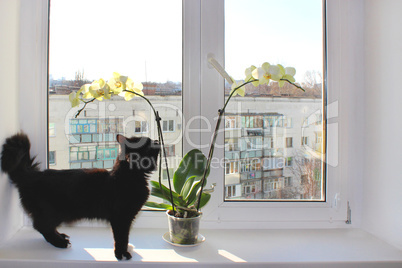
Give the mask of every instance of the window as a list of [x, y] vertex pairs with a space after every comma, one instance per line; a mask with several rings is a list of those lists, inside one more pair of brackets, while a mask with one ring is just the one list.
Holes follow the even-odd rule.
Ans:
[[240, 197], [241, 195], [240, 191], [241, 193], [240, 185], [229, 185], [225, 187], [226, 189], [225, 188], [226, 197], [229, 198], [234, 199], [232, 198]]
[[49, 137], [54, 137], [56, 136], [55, 123], [49, 123]]
[[[205, 76], [201, 79], [197, 80], [198, 79], [191, 79], [186, 76], [191, 76], [188, 72], [189, 68], [185, 67], [189, 62], [189, 55], [193, 55], [191, 53], [189, 54], [184, 53], [185, 57], [183, 58], [184, 68], [183, 78], [187, 81], [193, 81], [192, 85], [189, 87], [196, 90], [191, 92], [198, 92], [195, 85], [194, 87], [195, 80], [200, 81], [202, 80], [202, 85], [198, 85], [199, 92], [208, 92], [213, 91], [216, 93], [217, 88], [216, 87], [213, 80], [218, 80], [215, 72], [206, 69], [204, 70], [202, 65], [200, 64], [197, 65], [197, 62], [200, 63], [202, 57], [202, 61], [205, 61], [206, 56], [207, 53], [211, 52], [215, 53], [218, 57], [217, 58], [219, 62], [223, 62], [223, 58], [219, 56], [225, 54], [227, 58], [225, 61], [226, 63], [226, 68], [230, 74], [234, 74], [230, 69], [231, 64], [230, 63], [230, 59], [233, 59], [232, 61], [235, 61], [234, 58], [228, 56], [231, 55], [227, 52], [223, 53], [222, 51], [216, 51], [220, 49], [220, 44], [224, 44], [221, 37], [224, 32], [220, 27], [224, 24], [218, 19], [216, 19], [216, 16], [211, 16], [212, 11], [217, 12], [213, 15], [218, 14], [219, 19], [225, 16], [221, 15], [225, 13], [230, 13], [230, 2], [234, 3], [236, 1], [229, 1], [225, 2], [225, 12], [223, 6], [222, 1], [216, 0], [218, 1], [210, 1], [202, 3], [209, 6], [202, 9], [205, 11], [202, 15], [201, 13], [193, 10], [199, 10], [199, 6], [190, 4], [192, 5], [183, 6], [183, 10], [188, 18], [189, 18], [188, 14], [194, 15], [195, 13], [200, 15], [192, 18], [198, 18], [198, 21], [202, 21], [202, 28], [205, 33], [212, 33], [213, 38], [207, 37], [202, 39], [205, 40], [205, 43], [198, 42], [197, 44], [201, 44], [201, 47], [203, 47], [203, 51], [199, 54], [201, 54], [197, 60], [197, 57], [192, 57], [191, 61], [195, 63], [196, 68], [194, 73], [198, 73], [202, 71]], [[293, 127], [291, 130], [287, 129], [281, 129], [279, 125], [279, 120], [270, 122], [272, 125], [277, 124], [276, 129], [274, 134], [276, 138], [272, 139], [274, 142], [274, 148], [276, 151], [275, 153], [280, 155], [281, 154], [280, 150], [285, 148], [284, 143], [284, 134], [288, 135], [290, 134], [295, 136], [299, 141], [299, 135], [294, 135], [293, 131], [296, 131], [299, 129], [298, 126], [300, 120], [298, 120], [298, 116], [294, 117], [292, 115], [293, 123]], [[206, 144], [210, 139], [210, 135], [203, 132], [201, 136], [198, 132], [198, 137], [196, 134], [194, 137], [190, 135], [190, 141], [185, 141], [182, 149], [181, 147], [176, 151], [182, 151], [187, 152], [191, 145], [196, 144], [194, 145], [201, 144]], [[256, 203], [243, 204], [243, 202], [236, 202], [236, 204], [226, 203], [219, 205], [219, 210], [224, 210], [230, 207], [248, 207], [248, 210], [244, 209], [242, 212], [243, 215], [254, 215], [255, 209], [252, 208], [257, 207]], [[212, 94], [202, 94], [205, 96], [209, 96], [208, 100], [201, 99], [200, 103], [204, 104], [210, 102], [212, 108], [210, 109], [208, 105], [204, 107], [208, 107], [204, 111], [210, 112], [210, 115], [208, 115], [208, 121], [210, 117], [212, 122], [212, 117], [216, 117], [215, 107], [220, 107], [219, 104], [215, 106], [216, 102], [221, 103], [222, 98], [218, 97], [215, 99], [211, 99]], [[270, 102], [262, 105], [266, 111], [268, 115], [274, 118], [278, 117], [282, 113], [275, 109], [277, 105]], [[316, 4], [316, 8], [311, 8], [311, 6], [308, 6], [307, 9], [303, 9], [305, 12], [303, 17], [307, 17], [304, 15], [307, 13], [310, 15], [319, 14], [317, 13], [313, 13], [317, 11], [321, 12], [321, 1], [308, 1], [311, 3]], [[325, 155], [325, 146], [323, 145], [326, 141], [326, 132], [322, 132], [318, 131], [316, 135], [321, 138], [321, 143], [316, 145], [317, 150]], [[183, 35], [186, 39], [186, 31], [193, 33], [197, 36], [197, 25], [199, 26], [198, 22], [193, 24], [189, 23], [184, 23], [183, 21], [184, 29]], [[192, 105], [193, 105], [192, 109], [188, 109], [183, 105], [183, 111], [190, 119], [194, 115], [199, 115], [198, 111], [202, 109], [194, 108], [194, 105], [197, 105], [197, 102], [193, 102]], [[271, 210], [270, 207], [275, 207], [278, 203], [265, 203], [261, 206], [270, 213], [263, 213], [266, 215], [270, 214], [271, 220], [276, 210]], [[335, 180], [330, 180], [328, 191], [324, 188], [324, 193], [328, 192], [330, 199], [333, 197], [333, 193], [337, 191], [338, 187], [332, 187], [335, 183], [331, 183]], [[219, 179], [219, 172], [224, 173], [224, 167], [219, 171], [213, 170], [209, 180], [209, 183]], [[308, 207], [308, 204], [304, 203], [297, 203], [287, 204], [286, 202], [280, 206], [296, 208], [303, 207]], [[337, 11], [331, 11], [331, 9], [326, 9], [330, 11], [330, 19], [332, 27], [338, 28], [337, 23], [333, 23], [334, 18], [334, 14], [338, 14]], [[337, 38], [339, 34], [331, 28], [328, 34], [332, 35], [332, 40], [335, 40], [335, 44], [340, 42], [336, 41], [341, 39]], [[144, 110], [143, 108], [136, 106], [135, 108], [131, 109], [130, 115], [133, 115], [132, 110], [136, 110], [135, 116], [139, 116]], [[258, 103], [252, 107], [244, 107], [241, 109], [241, 113], [246, 112], [249, 108], [252, 113], [254, 109], [258, 109]], [[273, 96], [275, 92], [269, 93], [271, 92], [266, 92], [267, 99], [274, 100], [279, 100], [277, 96]], [[343, 214], [340, 211], [339, 213], [335, 211], [332, 215], [336, 215], [330, 219], [336, 220], [340, 220]], [[34, 90], [37, 91], [41, 85], [46, 84], [41, 80], [43, 75], [41, 77], [35, 85]], [[248, 217], [249, 219], [253, 219], [258, 220], [258, 219], [270, 221], [267, 216], [263, 219], [261, 212], [256, 218]], [[215, 203], [215, 199], [210, 202], [214, 202], [205, 209], [212, 209], [218, 207], [218, 203]], [[319, 140], [314, 137], [314, 133], [308, 137], [312, 137], [309, 142], [313, 144], [312, 149], [316, 141], [320, 142]], [[267, 171], [263, 173], [267, 176], [271, 174], [275, 174], [279, 177], [282, 176], [278, 173], [272, 173], [275, 172], [279, 172], [276, 170], [274, 171]], [[322, 169], [318, 171], [321, 173], [321, 181], [324, 185], [326, 180], [323, 174], [326, 174]], [[240, 103], [244, 98], [240, 97], [236, 98], [239, 102], [236, 101], [236, 105], [239, 107], [242, 106]], [[42, 109], [39, 107], [46, 107], [44, 106], [39, 106], [32, 110], [32, 112], [35, 112], [35, 115], [41, 114], [35, 110]], [[325, 207], [323, 206], [330, 204], [326, 201], [325, 201], [322, 206], [318, 203], [313, 206], [320, 207]], [[180, 128], [187, 131], [189, 126], [185, 123]], [[52, 139], [49, 139], [49, 148], [56, 148], [52, 143]], [[265, 57], [275, 63], [279, 60], [274, 59], [270, 56]], [[46, 48], [44, 44], [42, 49], [46, 49], [39, 55], [47, 55]], [[241, 192], [243, 192], [244, 183], [239, 180], [238, 184], [241, 185]], [[47, 59], [41, 59], [41, 62], [38, 63], [38, 66], [42, 66]], [[308, 209], [306, 215], [312, 215], [311, 211], [315, 211], [315, 209]], [[189, 51], [188, 47], [186, 48], [187, 41], [183, 40], [185, 51]], [[335, 56], [332, 55], [331, 57], [335, 57], [338, 55], [337, 49], [331, 51], [331, 53], [335, 53]], [[31, 132], [42, 133], [39, 127], [37, 131], [32, 128]], [[303, 2], [303, 7], [299, 7], [298, 11], [303, 10], [300, 8], [306, 8], [307, 4]], [[265, 129], [269, 129], [269, 127], [265, 127], [265, 120], [264, 123], [264, 136], [270, 132], [265, 132]], [[243, 68], [243, 64], [237, 61], [238, 68]], [[320, 29], [322, 25], [320, 21], [315, 24]], [[88, 111], [87, 116], [92, 116], [94, 111]], [[294, 65], [297, 69], [302, 77], [303, 73], [298, 67]], [[266, 151], [267, 154], [271, 155], [275, 152], [271, 151]], [[322, 195], [319, 200], [326, 200], [325, 197], [326, 196]], [[329, 63], [330, 68], [334, 68], [333, 62]], [[334, 77], [331, 75], [328, 81], [333, 81]], [[321, 105], [318, 98], [317, 100], [318, 106], [322, 106]], [[49, 116], [51, 122], [55, 122], [51, 116]], [[56, 98], [52, 98], [53, 103], [56, 103]], [[151, 134], [152, 128], [149, 124], [149, 130]], [[254, 61], [250, 64], [260, 64], [261, 62], [256, 63]], [[291, 216], [289, 219], [298, 218], [294, 215], [295, 217]], [[223, 221], [226, 219], [222, 216], [220, 219]], [[46, 20], [42, 20], [44, 21], [36, 25], [41, 25], [41, 23], [46, 22]], [[332, 8], [335, 6], [331, 3], [329, 3]], [[335, 87], [330, 90], [339, 90]], [[243, 201], [246, 199], [240, 198], [239, 201]], [[37, 40], [42, 40], [40, 35]], [[38, 133], [35, 137], [41, 137]], [[220, 195], [215, 191], [214, 195]], [[288, 44], [293, 42], [282, 42]], [[32, 74], [28, 77], [34, 78]], [[34, 79], [30, 79], [30, 81], [37, 81]], [[295, 178], [295, 185], [297, 182], [297, 178]], [[331, 47], [338, 47], [336, 44]], [[146, 63], [149, 69], [149, 62]], [[60, 156], [57, 162], [60, 163]], [[338, 178], [341, 179], [344, 183], [344, 178]], [[42, 31], [48, 27], [43, 27]], [[227, 46], [230, 42], [225, 42]], [[240, 74], [236, 77], [241, 77], [242, 75]], [[196, 97], [201, 95], [196, 93]], [[266, 144], [264, 139], [262, 144]], [[38, 159], [43, 159], [40, 155]], [[345, 202], [347, 202], [343, 199], [341, 203]], [[251, 36], [255, 36], [255, 34], [250, 34]], [[335, 76], [339, 74], [336, 71]], [[347, 60], [344, 56], [342, 59]], [[289, 66], [293, 64], [289, 62]], [[210, 91], [204, 91], [208, 89], [208, 87]], [[38, 99], [40, 99], [40, 95], [38, 95]], [[41, 103], [45, 103], [41, 99]], [[134, 133], [134, 129], [133, 129], [131, 133]], [[343, 6], [338, 8], [343, 9]], [[227, 27], [230, 24], [226, 23]], [[240, 134], [238, 137], [245, 134]], [[329, 173], [333, 172], [330, 169]], [[289, 15], [290, 18], [294, 16]], [[214, 79], [207, 79], [212, 77]], [[308, 109], [307, 111], [302, 111], [308, 113]], [[181, 125], [179, 122], [177, 126]], [[46, 127], [44, 127], [45, 131], [46, 133]], [[292, 131], [291, 133], [285, 131]], [[225, 131], [225, 138], [227, 133]], [[219, 180], [215, 182], [220, 183]], [[237, 185], [234, 183], [230, 185]], [[218, 201], [222, 199], [217, 198]], [[190, 99], [189, 95], [186, 96]], [[202, 105], [198, 104], [198, 106], [199, 107]], [[47, 12], [43, 13], [47, 15]], [[44, 70], [47, 68], [41, 68]], [[243, 71], [240, 71], [241, 73], [245, 70], [241, 70]], [[187, 103], [184, 101], [183, 99], [183, 103]], [[281, 106], [284, 106], [282, 102]], [[325, 114], [322, 116], [325, 118]], [[39, 117], [38, 120], [42, 120]], [[237, 211], [242, 209], [236, 209]], [[312, 16], [306, 16], [309, 17], [314, 17]], [[300, 80], [297, 78], [298, 81], [302, 81]], [[281, 13], [280, 11], [276, 13]], [[42, 138], [37, 139], [42, 140]], [[324, 216], [320, 218], [321, 220]], [[342, 207], [345, 208], [345, 205]], [[242, 53], [238, 53], [239, 55]], [[207, 78], [206, 80], [203, 78]], [[297, 146], [296, 144], [293, 146]], [[299, 20], [302, 21], [303, 19]], [[46, 42], [42, 43], [45, 44]], [[234, 66], [234, 64], [231, 65]], [[105, 110], [108, 111], [108, 109]], [[302, 117], [302, 115], [299, 116]], [[283, 151], [282, 154], [283, 157]]]
[[237, 162], [228, 162], [226, 163], [225, 164], [225, 174], [235, 174], [239, 172], [238, 165], [239, 167], [239, 163]]
[[[300, 92], [288, 85], [280, 88], [277, 82], [272, 81], [267, 85], [255, 87], [250, 84], [246, 86], [246, 96], [238, 97], [229, 103], [226, 111], [231, 117], [238, 116], [240, 121], [241, 131], [237, 132], [231, 130], [233, 123], [228, 120], [225, 121], [225, 142], [238, 136], [241, 152], [238, 156], [241, 162], [240, 177], [239, 183], [243, 185], [249, 178], [248, 174], [241, 174], [253, 171], [250, 160], [259, 158], [265, 172], [261, 176], [261, 181], [266, 181], [267, 185], [274, 180], [283, 181], [282, 177], [294, 164], [293, 159], [298, 151], [303, 149], [302, 145], [308, 145], [308, 136], [316, 137], [316, 142], [313, 149], [322, 152], [322, 145], [323, 139], [318, 138], [322, 131], [322, 120], [317, 120], [316, 116], [322, 108], [325, 96], [322, 95], [323, 49], [322, 1], [297, 1], [297, 10], [291, 11], [296, 1], [231, 0], [225, 2], [224, 10], [225, 14], [224, 26], [225, 42], [225, 68], [232, 77], [236, 80], [244, 79], [244, 69], [252, 65], [258, 65], [263, 63], [266, 59], [261, 59], [261, 55], [268, 55], [271, 64], [278, 63], [295, 67], [297, 71], [296, 80], [306, 88], [306, 92]], [[285, 23], [280, 31], [270, 31], [262, 26], [267, 18], [264, 12], [265, 8], [273, 13], [268, 17], [274, 21], [283, 21], [283, 14], [287, 14]], [[279, 199], [288, 199], [288, 196], [278, 194], [268, 195], [257, 194], [248, 198]], [[302, 128], [302, 119], [313, 115], [316, 124], [310, 128]], [[247, 29], [247, 38], [238, 38], [240, 29]], [[290, 32], [294, 32], [295, 36], [302, 36], [308, 40], [308, 45], [297, 38], [293, 38]], [[225, 147], [225, 157], [234, 157], [229, 147]], [[273, 170], [278, 172], [276, 178], [265, 177]], [[293, 144], [294, 137], [301, 137], [301, 144]], [[230, 91], [230, 85], [225, 83], [226, 98]], [[283, 154], [285, 148], [293, 148], [286, 151], [286, 158]], [[325, 196], [319, 196], [318, 201], [324, 200]], [[250, 187], [243, 187], [246, 194]], [[241, 13], [242, 23], [237, 19]], [[249, 41], [258, 36], [258, 41]], [[294, 195], [296, 200], [301, 195]], [[305, 18], [308, 13], [309, 19]], [[325, 172], [320, 168], [320, 172]]]
[[147, 133], [148, 131], [148, 122], [144, 121], [135, 121], [135, 133]]
[[292, 177], [285, 177], [284, 180], [284, 186], [287, 187], [292, 186]]
[[238, 128], [237, 116], [226, 116], [225, 119], [225, 129], [233, 129]]
[[165, 145], [166, 156], [168, 157], [175, 156], [175, 145]]
[[70, 169], [79, 168], [102, 168], [109, 169], [113, 167], [114, 161], [117, 158], [119, 149], [117, 144], [109, 146], [76, 146], [70, 147]]
[[56, 163], [56, 152], [54, 151], [49, 151], [48, 159], [49, 163], [49, 165], [55, 165]]
[[267, 192], [279, 189], [281, 188], [279, 178], [274, 178], [276, 179], [266, 179], [264, 182], [264, 191], [268, 191]]
[[[166, 147], [168, 155], [182, 154], [181, 131], [175, 129], [176, 122], [181, 122], [182, 96], [182, 2], [178, 0], [161, 1], [157, 0], [124, 0], [116, 2], [108, 1], [96, 2], [89, 0], [84, 0], [77, 2], [65, 0], [51, 0], [50, 10], [48, 83], [49, 87], [48, 105], [49, 117], [49, 137], [54, 133], [53, 129], [66, 130], [63, 134], [49, 140], [49, 151], [57, 151], [58, 161], [53, 168], [57, 169], [80, 168], [112, 168], [118, 152], [117, 134], [123, 134], [127, 136], [142, 135], [156, 139], [155, 124], [148, 104], [138, 97], [126, 102], [123, 98], [115, 98], [107, 101], [90, 103], [82, 114], [75, 118], [77, 109], [71, 109], [68, 96], [72, 91], [76, 91], [84, 84], [100, 78], [107, 80], [111, 78], [113, 72], [117, 72], [143, 84], [143, 93], [151, 98], [154, 106], [163, 111], [162, 131], [169, 132], [169, 137], [165, 137], [165, 144], [175, 144]], [[104, 38], [94, 46], [87, 42], [80, 44], [76, 40], [85, 40], [90, 36], [109, 36], [109, 32], [126, 40], [120, 43], [117, 48], [116, 38]], [[93, 13], [102, 14], [116, 14], [116, 19], [99, 20], [94, 24], [88, 15]], [[172, 161], [170, 168], [174, 168], [178, 163]], [[141, 25], [140, 21], [147, 21], [146, 27]], [[161, 46], [160, 40], [170, 40]], [[80, 20], [70, 20], [79, 16]], [[137, 13], [133, 21], [133, 13]], [[68, 49], [69, 53], [64, 53]]]
[[291, 167], [293, 164], [293, 157], [287, 157], [285, 160], [285, 166], [287, 167]]
[[69, 124], [70, 129], [69, 138], [70, 144], [84, 143], [107, 142], [114, 142], [116, 135], [123, 132], [123, 118], [114, 119], [116, 118], [109, 119], [101, 118], [102, 119], [95, 118], [97, 119], [70, 119]]
[[163, 132], [174, 132], [174, 120], [163, 120], [162, 124], [162, 128]]
[[249, 172], [256, 171], [261, 169], [260, 160], [261, 159], [255, 158], [253, 159], [249, 159], [241, 161], [241, 172]]
[[308, 137], [302, 137], [301, 145], [308, 145]]
[[293, 146], [293, 138], [291, 137], [286, 137], [286, 148], [292, 148]]

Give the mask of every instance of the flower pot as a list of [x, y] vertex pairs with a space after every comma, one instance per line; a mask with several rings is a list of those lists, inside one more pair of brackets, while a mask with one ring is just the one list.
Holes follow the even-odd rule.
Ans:
[[193, 245], [197, 244], [198, 240], [199, 230], [199, 226], [201, 217], [201, 213], [199, 216], [191, 218], [179, 218], [172, 215], [170, 210], [166, 212], [168, 218], [169, 232], [170, 238], [170, 242], [174, 244], [185, 245]]

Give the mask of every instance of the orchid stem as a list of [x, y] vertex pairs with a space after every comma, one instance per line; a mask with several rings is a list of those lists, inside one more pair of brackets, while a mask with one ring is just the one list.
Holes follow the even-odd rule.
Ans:
[[86, 107], [87, 104], [92, 102], [96, 100], [96, 98], [94, 98], [88, 101], [81, 100], [84, 102], [84, 106], [80, 109], [78, 110], [74, 118], [77, 118], [80, 114]]

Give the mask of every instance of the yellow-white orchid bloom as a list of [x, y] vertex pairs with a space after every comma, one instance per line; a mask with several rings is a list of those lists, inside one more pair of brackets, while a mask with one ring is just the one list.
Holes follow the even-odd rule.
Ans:
[[[129, 77], [126, 82], [127, 90], [134, 92], [142, 96], [144, 96], [142, 83], [132, 81]], [[130, 100], [137, 95], [133, 94], [135, 93], [128, 92], [125, 92], [124, 97], [126, 101]]]
[[[284, 68], [283, 66], [278, 64], [279, 69], [280, 67], [281, 79], [285, 79], [293, 83], [296, 81], [294, 77], [294, 76], [296, 73], [296, 69], [292, 67], [288, 67]], [[278, 84], [281, 88], [285, 83], [287, 81], [283, 80], [280, 80]]]
[[126, 76], [121, 76], [119, 73], [115, 72], [113, 73], [113, 77], [109, 80], [107, 84], [108, 84], [112, 93], [116, 95], [120, 94], [121, 92], [127, 88], [127, 86], [126, 84], [129, 78]]
[[[244, 85], [242, 86], [241, 85], [245, 83], [246, 82], [242, 80], [240, 81], [236, 81], [232, 78], [233, 83], [231, 87], [231, 91], [230, 94], [232, 94], [232, 93], [237, 87], [238, 89], [233, 93], [233, 96], [239, 95], [244, 97], [245, 95], [245, 87]], [[241, 86], [239, 89], [238, 87], [240, 86]]]
[[267, 62], [266, 62], [262, 64], [262, 66], [256, 69], [252, 72], [253, 77], [254, 77], [259, 80], [259, 84], [267, 84], [269, 83], [271, 79], [275, 81], [280, 81], [281, 77], [280, 72], [280, 68], [276, 65], [271, 65]]
[[79, 93], [77, 92], [78, 93], [72, 92], [69, 95], [69, 99], [71, 103], [71, 106], [74, 107], [78, 106], [80, 102], [79, 97], [78, 99]]
[[[245, 70], [245, 74], [246, 76], [245, 81], [253, 80], [256, 79], [253, 75], [253, 71], [257, 69], [256, 66], [252, 65]], [[256, 81], [252, 82], [252, 83], [256, 88], [259, 84], [259, 81]]]

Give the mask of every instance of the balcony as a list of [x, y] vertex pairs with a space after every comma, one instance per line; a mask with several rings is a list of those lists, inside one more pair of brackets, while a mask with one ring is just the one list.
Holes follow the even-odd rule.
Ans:
[[262, 178], [262, 171], [251, 171], [249, 172], [244, 172], [240, 174], [240, 177], [241, 181], [245, 180], [258, 179]]

